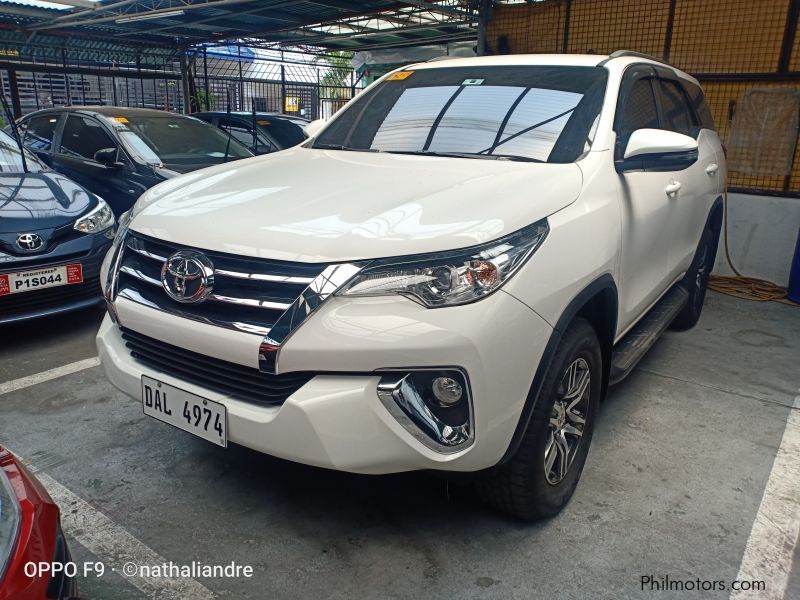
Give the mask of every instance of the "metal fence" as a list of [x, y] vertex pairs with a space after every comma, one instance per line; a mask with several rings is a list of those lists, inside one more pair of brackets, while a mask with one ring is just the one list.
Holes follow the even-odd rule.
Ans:
[[[703, 85], [709, 105], [724, 143], [728, 141], [737, 108], [747, 92], [758, 89], [800, 88], [800, 41], [798, 37], [799, 0], [717, 0], [713, 2], [693, 0], [543, 0], [531, 3], [499, 3], [486, 27], [488, 51], [494, 53], [607, 53], [620, 49], [640, 51], [664, 59], [695, 76]], [[800, 196], [800, 147], [796, 143], [796, 131], [791, 174], [785, 177], [737, 172], [729, 172], [730, 189], [766, 194]]]
[[[340, 65], [333, 69], [322, 57], [297, 55], [285, 59], [282, 52], [258, 54], [246, 48], [226, 49], [200, 49], [186, 53], [184, 57], [174, 52], [165, 57], [115, 56], [100, 54], [79, 57], [66, 51], [54, 56], [51, 48], [38, 53], [35, 47], [26, 46], [24, 50], [0, 45], [0, 85], [18, 115], [49, 107], [84, 105], [106, 105], [149, 108], [178, 112], [197, 112], [203, 110], [260, 111], [284, 113], [309, 119], [328, 118], [359, 91], [359, 82], [354, 72]], [[185, 78], [180, 69], [183, 62]]]

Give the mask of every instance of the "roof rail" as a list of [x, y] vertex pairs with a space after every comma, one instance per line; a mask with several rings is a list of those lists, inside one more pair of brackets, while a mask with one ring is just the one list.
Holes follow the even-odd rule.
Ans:
[[443, 55], [441, 56], [433, 57], [424, 61], [424, 62], [428, 63], [431, 62], [435, 62], [454, 59], [456, 58], [460, 58], [460, 57], [448, 55]]
[[662, 59], [644, 53], [628, 50], [618, 50], [611, 53], [607, 59], [601, 62], [599, 66], [606, 63], [607, 61], [615, 58], [624, 57], [633, 57], [642, 58], [650, 60], [664, 64], [669, 64]]

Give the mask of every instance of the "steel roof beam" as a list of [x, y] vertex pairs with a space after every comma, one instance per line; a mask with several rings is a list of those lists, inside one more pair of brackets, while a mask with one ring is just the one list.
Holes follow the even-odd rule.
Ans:
[[90, 18], [82, 20], [66, 22], [47, 22], [40, 24], [31, 26], [27, 29], [38, 31], [64, 27], [89, 26], [112, 21], [123, 18], [137, 16], [150, 16], [154, 19], [160, 14], [169, 13], [179, 10], [187, 11], [196, 9], [207, 8], [212, 8], [237, 4], [242, 4], [254, 2], [259, 0], [207, 0], [204, 2], [199, 2], [187, 4], [175, 4], [168, 7], [153, 10], [129, 13], [120, 13], [104, 17]]

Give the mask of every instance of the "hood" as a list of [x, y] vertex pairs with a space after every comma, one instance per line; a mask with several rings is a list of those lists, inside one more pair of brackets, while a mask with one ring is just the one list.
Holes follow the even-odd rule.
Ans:
[[29, 231], [51, 230], [66, 225], [72, 225], [76, 219], [93, 207], [96, 202], [93, 196], [83, 188], [63, 175], [52, 172], [38, 173], [0, 173], [0, 234], [8, 234]]
[[582, 173], [576, 164], [553, 164], [321, 150], [298, 147], [281, 152], [242, 160], [170, 179], [146, 192], [136, 204], [131, 228], [139, 233], [183, 245], [256, 257], [305, 262], [332, 262], [424, 253], [467, 247], [496, 239], [556, 212], [576, 199], [582, 187]]

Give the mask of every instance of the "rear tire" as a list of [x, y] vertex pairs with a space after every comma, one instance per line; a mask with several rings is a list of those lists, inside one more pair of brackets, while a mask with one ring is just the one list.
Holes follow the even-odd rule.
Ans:
[[681, 331], [690, 329], [696, 325], [701, 315], [707, 290], [709, 278], [715, 262], [718, 239], [713, 230], [706, 227], [701, 238], [695, 257], [689, 269], [684, 277], [683, 284], [689, 292], [689, 297], [687, 303], [670, 325], [669, 329]]
[[600, 345], [593, 327], [584, 318], [577, 318], [563, 335], [544, 381], [522, 440], [514, 455], [506, 462], [481, 473], [475, 485], [479, 496], [490, 505], [517, 518], [531, 521], [551, 517], [559, 513], [570, 500], [579, 480], [589, 449], [602, 390], [602, 362]]

